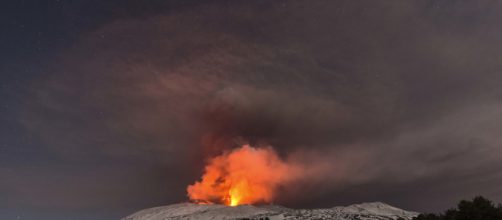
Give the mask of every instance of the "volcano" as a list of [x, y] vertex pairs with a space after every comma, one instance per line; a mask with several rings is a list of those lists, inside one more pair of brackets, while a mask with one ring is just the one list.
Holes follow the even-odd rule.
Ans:
[[315, 220], [396, 220], [400, 219], [405, 220], [410, 220], [419, 214], [411, 211], [407, 211], [379, 202], [372, 202], [352, 205], [344, 207], [340, 206], [331, 208], [321, 209], [292, 209], [274, 205], [268, 205], [260, 206], [248, 205], [230, 206], [214, 204], [205, 204], [183, 203], [146, 209], [135, 213], [122, 219], [123, 220]]

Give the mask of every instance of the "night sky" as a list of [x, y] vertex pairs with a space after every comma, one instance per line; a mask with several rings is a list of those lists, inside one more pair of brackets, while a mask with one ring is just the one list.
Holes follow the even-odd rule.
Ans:
[[206, 158], [247, 143], [273, 146], [282, 157], [292, 157], [310, 167], [322, 170], [280, 190], [276, 203], [295, 208], [329, 207], [360, 202], [382, 201], [407, 210], [434, 212], [453, 206], [458, 200], [481, 195], [502, 203], [502, 1], [427, 0], [423, 1], [262, 1], [118, 0], [2, 1], [0, 19], [0, 219], [102, 220], [117, 219], [144, 208], [187, 201], [186, 186], [200, 179]]

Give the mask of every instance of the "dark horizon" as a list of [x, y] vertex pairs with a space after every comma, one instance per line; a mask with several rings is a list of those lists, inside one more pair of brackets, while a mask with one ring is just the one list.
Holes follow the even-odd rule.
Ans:
[[257, 146], [271, 145], [282, 158], [291, 158], [320, 171], [292, 184], [281, 186], [274, 203], [295, 208], [323, 208], [365, 202], [380, 201], [409, 211], [438, 212], [454, 206], [458, 201], [480, 195], [502, 203], [502, 65], [502, 2], [450, 0], [444, 1], [301, 1], [155, 0], [53, 1], [9, 1], [4, 3], [1, 22], [3, 30], [0, 39], [0, 219], [117, 219], [144, 208], [188, 201], [186, 187], [200, 179], [207, 158], [247, 143]]

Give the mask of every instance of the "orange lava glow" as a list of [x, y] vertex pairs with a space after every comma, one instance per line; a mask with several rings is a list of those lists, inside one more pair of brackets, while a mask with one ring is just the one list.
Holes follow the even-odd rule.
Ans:
[[248, 145], [242, 147], [213, 158], [207, 164], [201, 181], [196, 182], [187, 188], [189, 199], [197, 203], [218, 203], [233, 206], [257, 203], [269, 203], [273, 201], [277, 188], [282, 184], [293, 179], [297, 171], [295, 167], [280, 159], [274, 150], [270, 147], [264, 148], [255, 148]]

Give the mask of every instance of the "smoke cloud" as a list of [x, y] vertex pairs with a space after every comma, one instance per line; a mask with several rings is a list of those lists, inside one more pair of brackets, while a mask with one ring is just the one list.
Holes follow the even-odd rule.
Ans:
[[230, 152], [226, 152], [218, 156], [211, 159], [205, 168], [205, 172], [201, 180], [189, 185], [187, 189], [189, 198], [193, 201], [201, 203], [219, 203], [233, 206], [245, 204], [254, 204], [262, 202], [268, 203], [272, 203], [278, 188], [300, 178], [305, 177], [305, 169], [297, 164], [289, 163], [279, 158], [275, 152], [271, 147], [263, 147], [257, 148], [245, 145], [240, 148], [235, 149]]
[[[328, 1], [304, 2], [279, 1], [272, 3], [216, 3], [185, 9], [179, 12], [138, 19], [119, 19], [89, 33], [58, 57], [44, 79], [34, 82], [33, 98], [22, 113], [25, 117], [24, 125], [54, 151], [66, 158], [90, 157], [150, 163], [152, 176], [163, 179], [161, 187], [155, 184], [156, 193], [165, 195], [164, 203], [186, 200], [184, 187], [201, 177], [205, 159], [246, 144], [274, 146], [280, 158], [288, 158], [312, 168], [309, 178], [279, 190], [275, 196], [280, 204], [296, 207], [326, 207], [364, 201], [380, 200], [418, 211], [443, 209], [458, 199], [480, 194], [491, 196], [498, 201], [502, 200], [501, 182], [502, 140], [499, 132], [502, 128], [501, 99], [502, 95], [500, 10], [502, 6], [497, 0], [484, 4], [460, 1], [383, 2], [379, 1]], [[130, 199], [149, 200], [139, 194]], [[145, 175], [138, 172], [129, 173], [132, 177]], [[144, 185], [157, 180], [146, 178]]]

